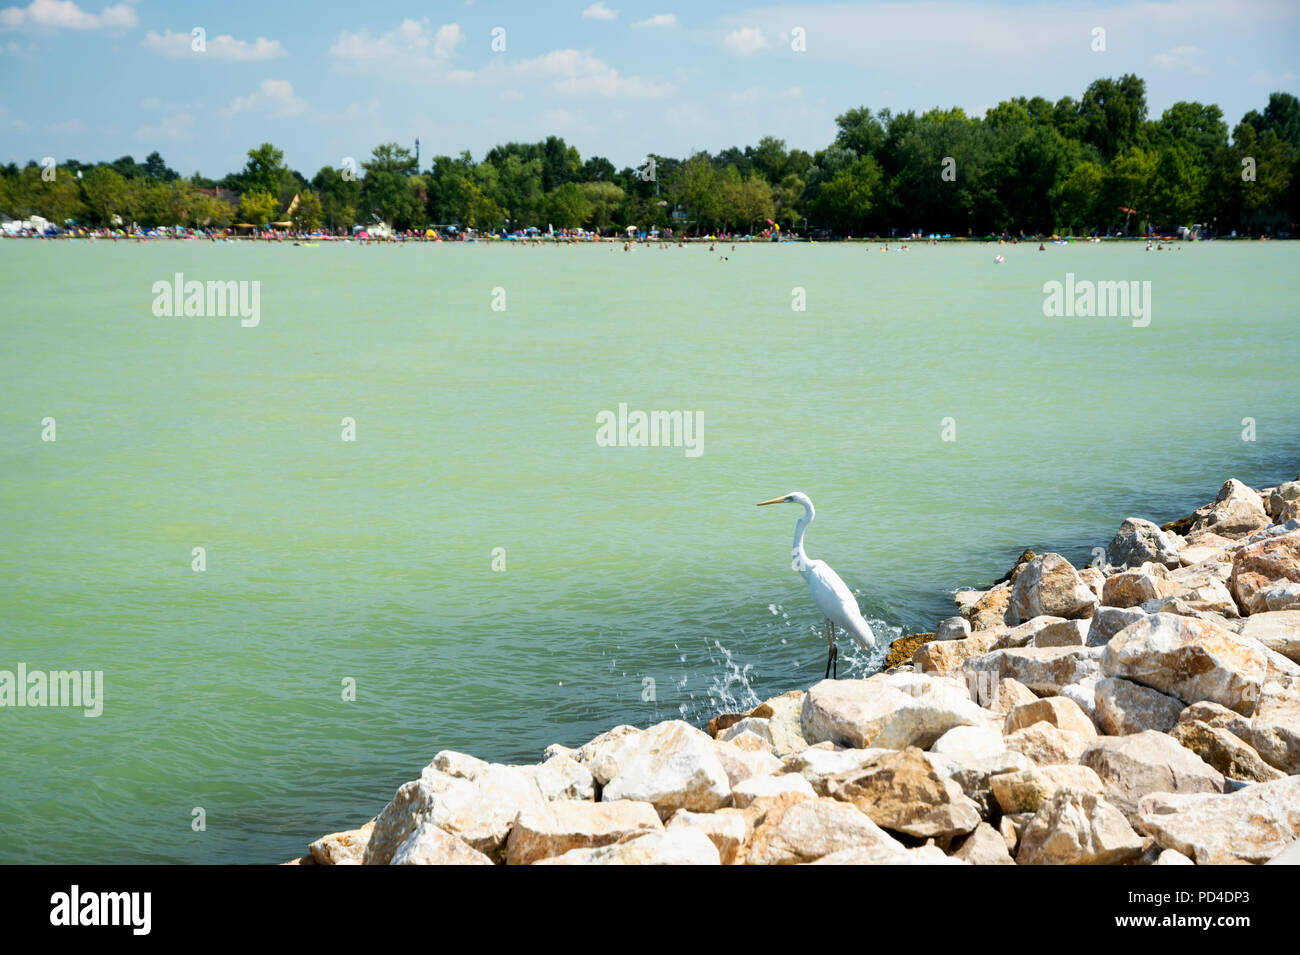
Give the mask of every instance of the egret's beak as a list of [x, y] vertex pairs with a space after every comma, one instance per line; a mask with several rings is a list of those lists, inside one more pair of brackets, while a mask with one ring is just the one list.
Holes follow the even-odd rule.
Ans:
[[772, 499], [759, 502], [757, 506], [762, 506], [786, 502], [787, 498], [785, 497], [778, 497]]

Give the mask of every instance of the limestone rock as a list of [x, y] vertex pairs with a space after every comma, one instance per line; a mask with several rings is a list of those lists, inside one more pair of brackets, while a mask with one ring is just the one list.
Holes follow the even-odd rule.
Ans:
[[735, 807], [743, 809], [759, 798], [780, 795], [786, 793], [801, 793], [810, 797], [816, 797], [816, 793], [811, 785], [801, 774], [785, 774], [774, 776], [753, 776], [739, 783], [732, 791]]
[[574, 758], [588, 768], [597, 783], [603, 786], [618, 772], [618, 760], [623, 751], [635, 745], [634, 739], [642, 732], [639, 728], [624, 724], [599, 735], [580, 748]]
[[988, 591], [970, 608], [969, 618], [973, 632], [1003, 626], [1007, 623], [1006, 619], [1011, 597], [1011, 587], [1003, 584]]
[[1006, 750], [1002, 732], [992, 726], [958, 726], [946, 732], [930, 748], [931, 752], [946, 755], [965, 763], [996, 755]]
[[1058, 789], [1071, 788], [1100, 795], [1104, 795], [1104, 786], [1097, 774], [1090, 767], [1068, 764], [1061, 764], [996, 775], [990, 778], [992, 794], [1002, 814], [1035, 813]]
[[1154, 864], [1157, 865], [1194, 865], [1195, 863], [1189, 858], [1176, 850], [1164, 849], [1159, 854]]
[[1085, 645], [1090, 628], [1090, 619], [1079, 619], [1050, 624], [1040, 629], [1033, 637], [1031, 645], [1035, 647], [1075, 647]]
[[316, 840], [309, 845], [309, 852], [316, 865], [334, 865], [361, 864], [364, 860], [365, 850], [376, 821], [371, 820], [358, 829], [329, 834]]
[[1040, 631], [1052, 625], [1068, 622], [1064, 618], [1047, 615], [1043, 615], [1026, 621], [1010, 629], [1003, 631], [994, 645], [994, 649], [1001, 649], [1021, 647], [1031, 645]]
[[1148, 730], [1167, 732], [1176, 724], [1184, 705], [1181, 700], [1145, 686], [1120, 678], [1110, 677], [1098, 681], [1095, 687], [1095, 716], [1097, 724], [1106, 735], [1120, 736], [1138, 733]]
[[965, 865], [969, 863], [964, 860], [946, 856], [940, 849], [933, 845], [925, 845], [909, 849], [897, 843], [893, 846], [857, 846], [836, 851], [808, 864], [813, 865], [860, 865], [871, 866], [890, 865]]
[[1103, 605], [1124, 609], [1140, 606], [1151, 600], [1173, 595], [1179, 588], [1168, 580], [1168, 573], [1163, 564], [1147, 563], [1136, 569], [1126, 570], [1108, 577], [1105, 583], [1101, 601]]
[[736, 862], [738, 852], [746, 842], [750, 833], [749, 826], [743, 813], [725, 809], [712, 813], [695, 813], [681, 808], [671, 818], [666, 828], [670, 830], [681, 828], [695, 829], [705, 834], [713, 843], [719, 854], [722, 865], [730, 865]]
[[1142, 619], [1148, 615], [1141, 607], [1122, 608], [1106, 606], [1100, 606], [1089, 620], [1089, 628], [1085, 644], [1091, 647], [1104, 646], [1117, 633], [1130, 624]]
[[715, 751], [714, 742], [707, 734], [682, 721], [674, 720], [657, 724], [632, 738], [633, 744], [622, 752], [618, 760], [618, 771], [603, 788], [601, 800], [609, 802], [623, 798], [653, 803], [662, 818], [667, 818], [680, 807], [696, 811], [711, 811], [727, 804], [731, 795], [727, 774]]
[[1084, 737], [1092, 737], [1097, 735], [1093, 722], [1073, 701], [1060, 696], [1042, 698], [1015, 708], [1005, 718], [1004, 733], [1009, 734], [1039, 722], [1045, 721], [1064, 731], [1075, 733]]
[[1143, 840], [1132, 828], [1119, 810], [1094, 793], [1065, 788], [1057, 791], [1035, 814], [1024, 828], [1016, 857], [1017, 864], [1049, 864], [1092, 865], [1121, 864], [1137, 857], [1143, 849]]
[[1132, 820], [1136, 820], [1140, 798], [1152, 792], [1186, 793], [1223, 793], [1225, 786], [1223, 775], [1190, 750], [1182, 746], [1169, 735], [1154, 730], [1118, 737], [1101, 737], [1093, 741], [1080, 758], [1080, 763], [1094, 770], [1104, 783], [1107, 800]]
[[1111, 565], [1137, 567], [1147, 562], [1155, 562], [1171, 568], [1179, 566], [1179, 554], [1172, 536], [1151, 522], [1140, 518], [1130, 517], [1123, 522], [1106, 550], [1106, 559]]
[[724, 741], [714, 739], [713, 744], [714, 751], [727, 777], [729, 786], [733, 789], [741, 782], [752, 777], [771, 775], [779, 771], [782, 762], [765, 749], [757, 750], [743, 748], [734, 741]]
[[758, 718], [750, 716], [737, 721], [718, 734], [717, 739], [728, 743], [744, 733], [751, 733], [763, 740], [770, 746], [772, 745], [771, 722], [769, 718]]
[[934, 639], [942, 641], [947, 640], [964, 639], [970, 635], [971, 629], [969, 621], [960, 616], [953, 616], [940, 622], [936, 628]]
[[852, 749], [837, 750], [822, 748], [825, 744], [820, 744], [783, 759], [783, 772], [796, 773], [807, 779], [817, 794], [822, 796], [826, 795], [826, 780], [830, 777], [862, 767], [893, 751], [882, 748]]
[[537, 865], [721, 865], [721, 860], [717, 848], [705, 833], [691, 827], [680, 827], [661, 831], [649, 832], [626, 841], [598, 848], [581, 848], [571, 850], [561, 855], [538, 860]]
[[951, 854], [953, 858], [957, 858], [974, 865], [1015, 865], [1002, 834], [987, 823], [981, 822], [971, 833], [953, 844], [957, 846]]
[[1039, 766], [1075, 763], [1087, 748], [1091, 738], [1064, 731], [1049, 723], [1040, 721], [1030, 726], [1015, 731], [1005, 737], [1007, 747], [1026, 756]]
[[1007, 615], [1008, 622], [1013, 625], [1044, 614], [1068, 618], [1080, 618], [1090, 616], [1098, 601], [1071, 564], [1059, 554], [1049, 553], [1034, 558], [1021, 569], [1014, 582]]
[[750, 716], [768, 719], [768, 731], [771, 741], [773, 754], [780, 758], [807, 748], [809, 742], [803, 738], [800, 722], [805, 691], [796, 690], [768, 700], [751, 712]]
[[1240, 636], [1257, 640], [1265, 646], [1295, 662], [1300, 663], [1300, 610], [1284, 610], [1252, 613], [1246, 620]]
[[883, 828], [923, 838], [950, 836], [970, 832], [980, 820], [978, 806], [964, 794], [958, 784], [939, 775], [920, 750], [913, 747], [881, 758], [865, 768], [840, 775], [829, 780], [826, 787], [832, 797], [853, 804]]
[[1268, 764], [1288, 774], [1300, 774], [1300, 690], [1283, 688], [1276, 683], [1268, 683], [1264, 688], [1251, 720], [1249, 743]]
[[[1268, 593], [1281, 584], [1300, 584], [1300, 532], [1293, 532], [1242, 547], [1235, 555], [1230, 580], [1230, 588], [1243, 612], [1252, 614], [1262, 612], [1284, 610], [1300, 610], [1300, 596], [1292, 607], [1287, 599], [1268, 601]], [[1285, 594], [1290, 591], [1284, 587], [1281, 592]]]
[[1144, 830], [1154, 836], [1160, 847], [1177, 850], [1200, 864], [1265, 863], [1300, 835], [1300, 776], [1289, 776], [1284, 779], [1256, 784], [1231, 794], [1176, 794], [1161, 792], [1143, 797], [1139, 805], [1139, 820]]
[[1264, 683], [1280, 674], [1262, 645], [1242, 638], [1209, 621], [1163, 613], [1152, 615], [1129, 626], [1114, 636], [1103, 650], [1102, 669], [1107, 676], [1123, 678], [1158, 690], [1188, 703], [1209, 700], [1220, 703], [1246, 715], [1252, 711]]
[[1237, 780], [1257, 782], [1280, 778], [1285, 774], [1267, 764], [1254, 749], [1225, 729], [1195, 720], [1178, 723], [1171, 731], [1172, 738], [1196, 754], [1226, 777]]
[[613, 802], [595, 802], [563, 800], [548, 802], [526, 808], [518, 814], [507, 841], [506, 862], [511, 865], [525, 865], [579, 848], [594, 848], [622, 841], [638, 833], [663, 828], [654, 806], [647, 802], [624, 800]]
[[858, 749], [873, 746], [900, 749], [909, 745], [928, 747], [946, 731], [957, 725], [980, 725], [985, 719], [983, 711], [970, 698], [964, 684], [956, 680], [919, 674], [876, 674], [865, 680], [824, 680], [811, 688], [804, 700], [801, 723], [804, 737], [811, 742], [832, 741], [840, 745]]
[[1192, 525], [1192, 531], [1211, 530], [1216, 534], [1231, 539], [1240, 538], [1269, 525], [1270, 519], [1258, 494], [1239, 481], [1229, 480], [1220, 490], [1218, 497], [1214, 503], [1197, 511], [1197, 518]]
[[961, 671], [966, 661], [990, 651], [1006, 628], [987, 628], [973, 632], [967, 639], [948, 641], [932, 641], [921, 644], [914, 653], [912, 659], [919, 672], [940, 675], [952, 675]]
[[784, 865], [810, 862], [837, 851], [857, 847], [903, 850], [901, 846], [864, 814], [848, 803], [826, 798], [800, 800], [792, 805], [767, 812], [755, 827], [752, 842], [745, 856], [745, 865]]
[[999, 678], [993, 672], [987, 675], [993, 678], [986, 681], [977, 679], [985, 674], [972, 671], [970, 675], [976, 678], [974, 681], [979, 688], [979, 695], [973, 698], [994, 715], [1004, 717], [1017, 706], [1038, 699], [1035, 693], [1017, 680], [1009, 678]]
[[493, 861], [487, 856], [471, 847], [462, 840], [440, 828], [428, 819], [423, 819], [419, 824], [395, 850], [390, 861], [390, 865], [492, 865]]
[[1013, 678], [1037, 693], [1043, 695], [1057, 695], [1061, 687], [1101, 675], [1100, 662], [1103, 649], [1090, 647], [1025, 647], [1027, 648], [996, 650], [967, 661], [967, 670], [995, 672], [1001, 678]]

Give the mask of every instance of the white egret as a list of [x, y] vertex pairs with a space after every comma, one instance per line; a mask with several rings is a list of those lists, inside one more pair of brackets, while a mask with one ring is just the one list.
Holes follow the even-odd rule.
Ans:
[[815, 517], [815, 510], [809, 497], [801, 492], [792, 492], [787, 495], [760, 502], [758, 506], [782, 503], [795, 503], [803, 506], [806, 512], [797, 520], [792, 553], [792, 567], [807, 580], [812, 598], [825, 617], [829, 649], [826, 676], [831, 676], [833, 667], [837, 678], [837, 648], [835, 640], [835, 628], [836, 624], [849, 633], [858, 644], [868, 651], [874, 648], [875, 639], [869, 624], [863, 617], [857, 602], [849, 588], [834, 570], [823, 561], [808, 558], [803, 545], [805, 530]]

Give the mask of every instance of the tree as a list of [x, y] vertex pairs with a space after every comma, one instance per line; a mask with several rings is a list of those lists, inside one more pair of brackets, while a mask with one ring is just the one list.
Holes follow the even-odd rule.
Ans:
[[279, 212], [279, 204], [277, 198], [268, 192], [251, 190], [241, 196], [238, 213], [240, 220], [257, 226], [264, 225], [274, 220]]
[[416, 161], [412, 152], [396, 143], [387, 143], [374, 147], [370, 160], [363, 163], [363, 167], [367, 173], [379, 171], [403, 176], [412, 175], [417, 172]]
[[310, 231], [320, 228], [322, 221], [323, 210], [321, 201], [318, 195], [309, 189], [299, 195], [299, 200], [293, 211], [291, 217], [296, 228], [306, 231]]
[[873, 157], [866, 156], [858, 159], [850, 166], [837, 172], [831, 180], [823, 185], [811, 209], [819, 222], [849, 233], [864, 234], [866, 221], [874, 209], [882, 180], [882, 173], [879, 165]]
[[264, 143], [248, 152], [248, 160], [242, 172], [238, 176], [238, 186], [241, 191], [245, 190], [264, 193], [274, 197], [279, 195], [285, 167], [283, 163], [283, 151], [268, 143]]
[[83, 179], [83, 190], [92, 223], [103, 225], [113, 225], [120, 216], [120, 221], [127, 221], [132, 217], [126, 179], [111, 166], [103, 165], [91, 170]]

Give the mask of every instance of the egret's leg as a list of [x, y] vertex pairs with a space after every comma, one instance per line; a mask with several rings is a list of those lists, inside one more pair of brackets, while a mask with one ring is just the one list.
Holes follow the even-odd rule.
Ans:
[[832, 672], [833, 678], [838, 679], [837, 668], [838, 654], [835, 636], [835, 626], [833, 620], [830, 623], [830, 654], [833, 667]]

